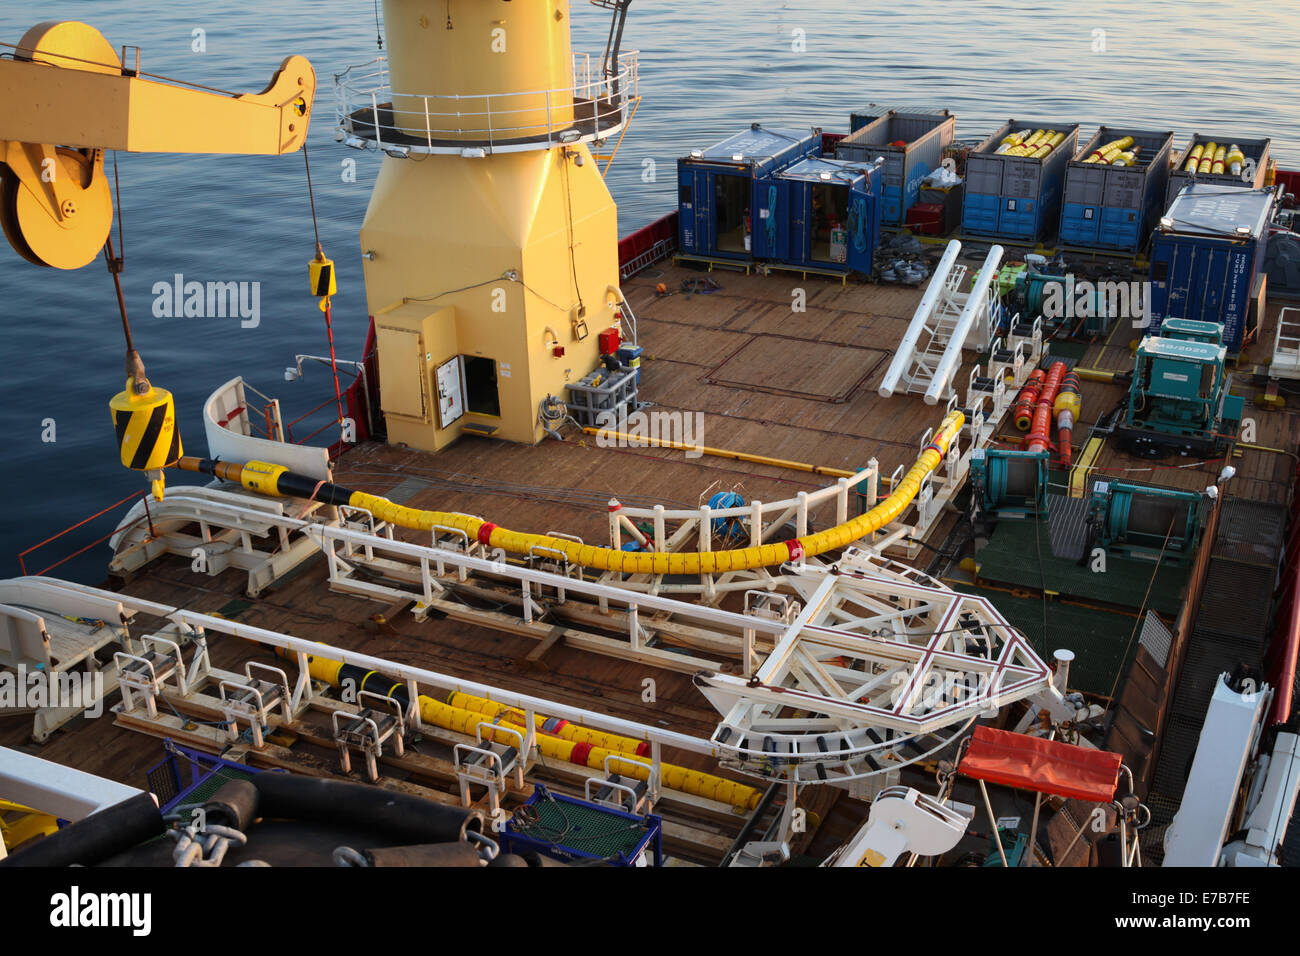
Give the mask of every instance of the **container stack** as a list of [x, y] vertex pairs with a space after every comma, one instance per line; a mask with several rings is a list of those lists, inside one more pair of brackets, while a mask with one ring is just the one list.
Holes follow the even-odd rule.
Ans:
[[1063, 244], [1091, 249], [1108, 249], [1137, 253], [1146, 242], [1163, 206], [1174, 136], [1172, 131], [1157, 132], [1102, 126], [1067, 165], [1059, 238]]
[[678, 236], [680, 255], [698, 259], [747, 262], [754, 260], [753, 231], [762, 224], [755, 221], [755, 212], [763, 205], [760, 200], [775, 173], [807, 157], [820, 155], [822, 138], [820, 129], [802, 130], [766, 128], [754, 123], [749, 129], [705, 150], [696, 150], [678, 161], [679, 207]]

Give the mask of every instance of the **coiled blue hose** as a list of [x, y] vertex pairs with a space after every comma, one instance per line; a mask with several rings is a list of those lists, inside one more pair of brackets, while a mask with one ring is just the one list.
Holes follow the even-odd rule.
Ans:
[[[712, 518], [711, 525], [713, 534], [722, 536], [728, 539], [741, 537], [745, 534], [741, 519], [736, 517], [728, 518]], [[711, 496], [708, 503], [709, 508], [717, 510], [735, 508], [744, 506], [746, 502], [742, 496], [735, 492], [719, 492]]]

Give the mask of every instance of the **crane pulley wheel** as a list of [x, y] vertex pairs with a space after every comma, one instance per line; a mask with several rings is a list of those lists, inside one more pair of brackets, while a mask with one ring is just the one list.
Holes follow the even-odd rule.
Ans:
[[62, 222], [54, 215], [46, 198], [35, 193], [31, 185], [9, 171], [0, 180], [0, 223], [7, 239], [19, 254], [33, 263], [64, 269], [77, 269], [93, 261], [102, 249], [112, 223], [113, 212], [111, 191], [102, 167], [102, 152], [93, 160], [80, 150], [59, 147], [55, 150], [53, 174], [78, 187], [61, 205]]

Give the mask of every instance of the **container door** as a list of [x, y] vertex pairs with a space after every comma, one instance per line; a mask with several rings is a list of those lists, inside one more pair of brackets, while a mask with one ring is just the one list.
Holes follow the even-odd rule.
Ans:
[[852, 271], [869, 276], [872, 272], [874, 254], [880, 231], [881, 213], [880, 204], [867, 189], [866, 180], [850, 189], [849, 210], [847, 221], [847, 264]]
[[1230, 280], [1230, 250], [1219, 244], [1200, 244], [1184, 240], [1167, 240], [1157, 244], [1152, 254], [1153, 303], [1157, 317], [1172, 317], [1220, 323], [1224, 325], [1225, 345], [1236, 330], [1231, 328], [1230, 317], [1224, 315], [1225, 291]]
[[1102, 212], [1102, 222], [1098, 245], [1111, 248], [1136, 251], [1141, 244], [1142, 215], [1140, 209], [1116, 208], [1104, 208]]
[[1039, 201], [1035, 198], [1002, 197], [998, 223], [998, 233], [1009, 238], [1032, 239], [1037, 237]]
[[963, 229], [972, 232], [987, 234], [995, 234], [998, 228], [998, 217], [1001, 200], [1003, 162], [1000, 157], [996, 159], [974, 155], [968, 158], [966, 187], [963, 210]]
[[755, 180], [747, 175], [716, 173], [711, 178], [712, 182], [708, 229], [711, 240], [710, 253], [724, 258], [743, 259], [752, 259], [752, 204], [755, 193]]
[[1088, 247], [1095, 247], [1098, 243], [1102, 218], [1102, 209], [1097, 206], [1067, 202], [1063, 206], [1060, 228], [1060, 238], [1063, 243]]
[[711, 197], [708, 171], [683, 162], [679, 167], [679, 244], [682, 251], [688, 254], [705, 254], [712, 244], [709, 229], [711, 219], [709, 212]]
[[812, 213], [810, 184], [799, 181], [787, 181], [786, 191], [788, 214], [788, 230], [786, 240], [786, 253], [784, 261], [792, 265], [806, 265], [810, 263], [811, 247]]
[[906, 206], [911, 203], [905, 203], [903, 171], [904, 167], [904, 154], [900, 149], [880, 150], [886, 161], [882, 169], [883, 198], [882, 221], [895, 225], [902, 224]]
[[755, 183], [756, 201], [758, 212], [754, 224], [753, 242], [756, 256], [760, 258], [781, 261], [785, 260], [788, 254], [789, 196], [789, 183], [779, 179], [766, 180]]
[[1090, 247], [1098, 244], [1101, 228], [1103, 199], [1107, 168], [1098, 164], [1067, 165], [1065, 177], [1064, 199], [1060, 227], [1060, 237], [1063, 243]]

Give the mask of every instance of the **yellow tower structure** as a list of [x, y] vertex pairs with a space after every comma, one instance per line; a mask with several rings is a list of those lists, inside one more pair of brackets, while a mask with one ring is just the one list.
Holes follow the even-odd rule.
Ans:
[[386, 152], [360, 235], [369, 308], [375, 323], [381, 400], [390, 441], [436, 452], [467, 431], [531, 444], [544, 437], [539, 406], [599, 365], [598, 332], [618, 324], [617, 211], [588, 145], [620, 132], [635, 81], [634, 60], [597, 64], [571, 55], [569, 0], [383, 0], [388, 63], [366, 77], [342, 76], [340, 136], [351, 146], [376, 147]]

